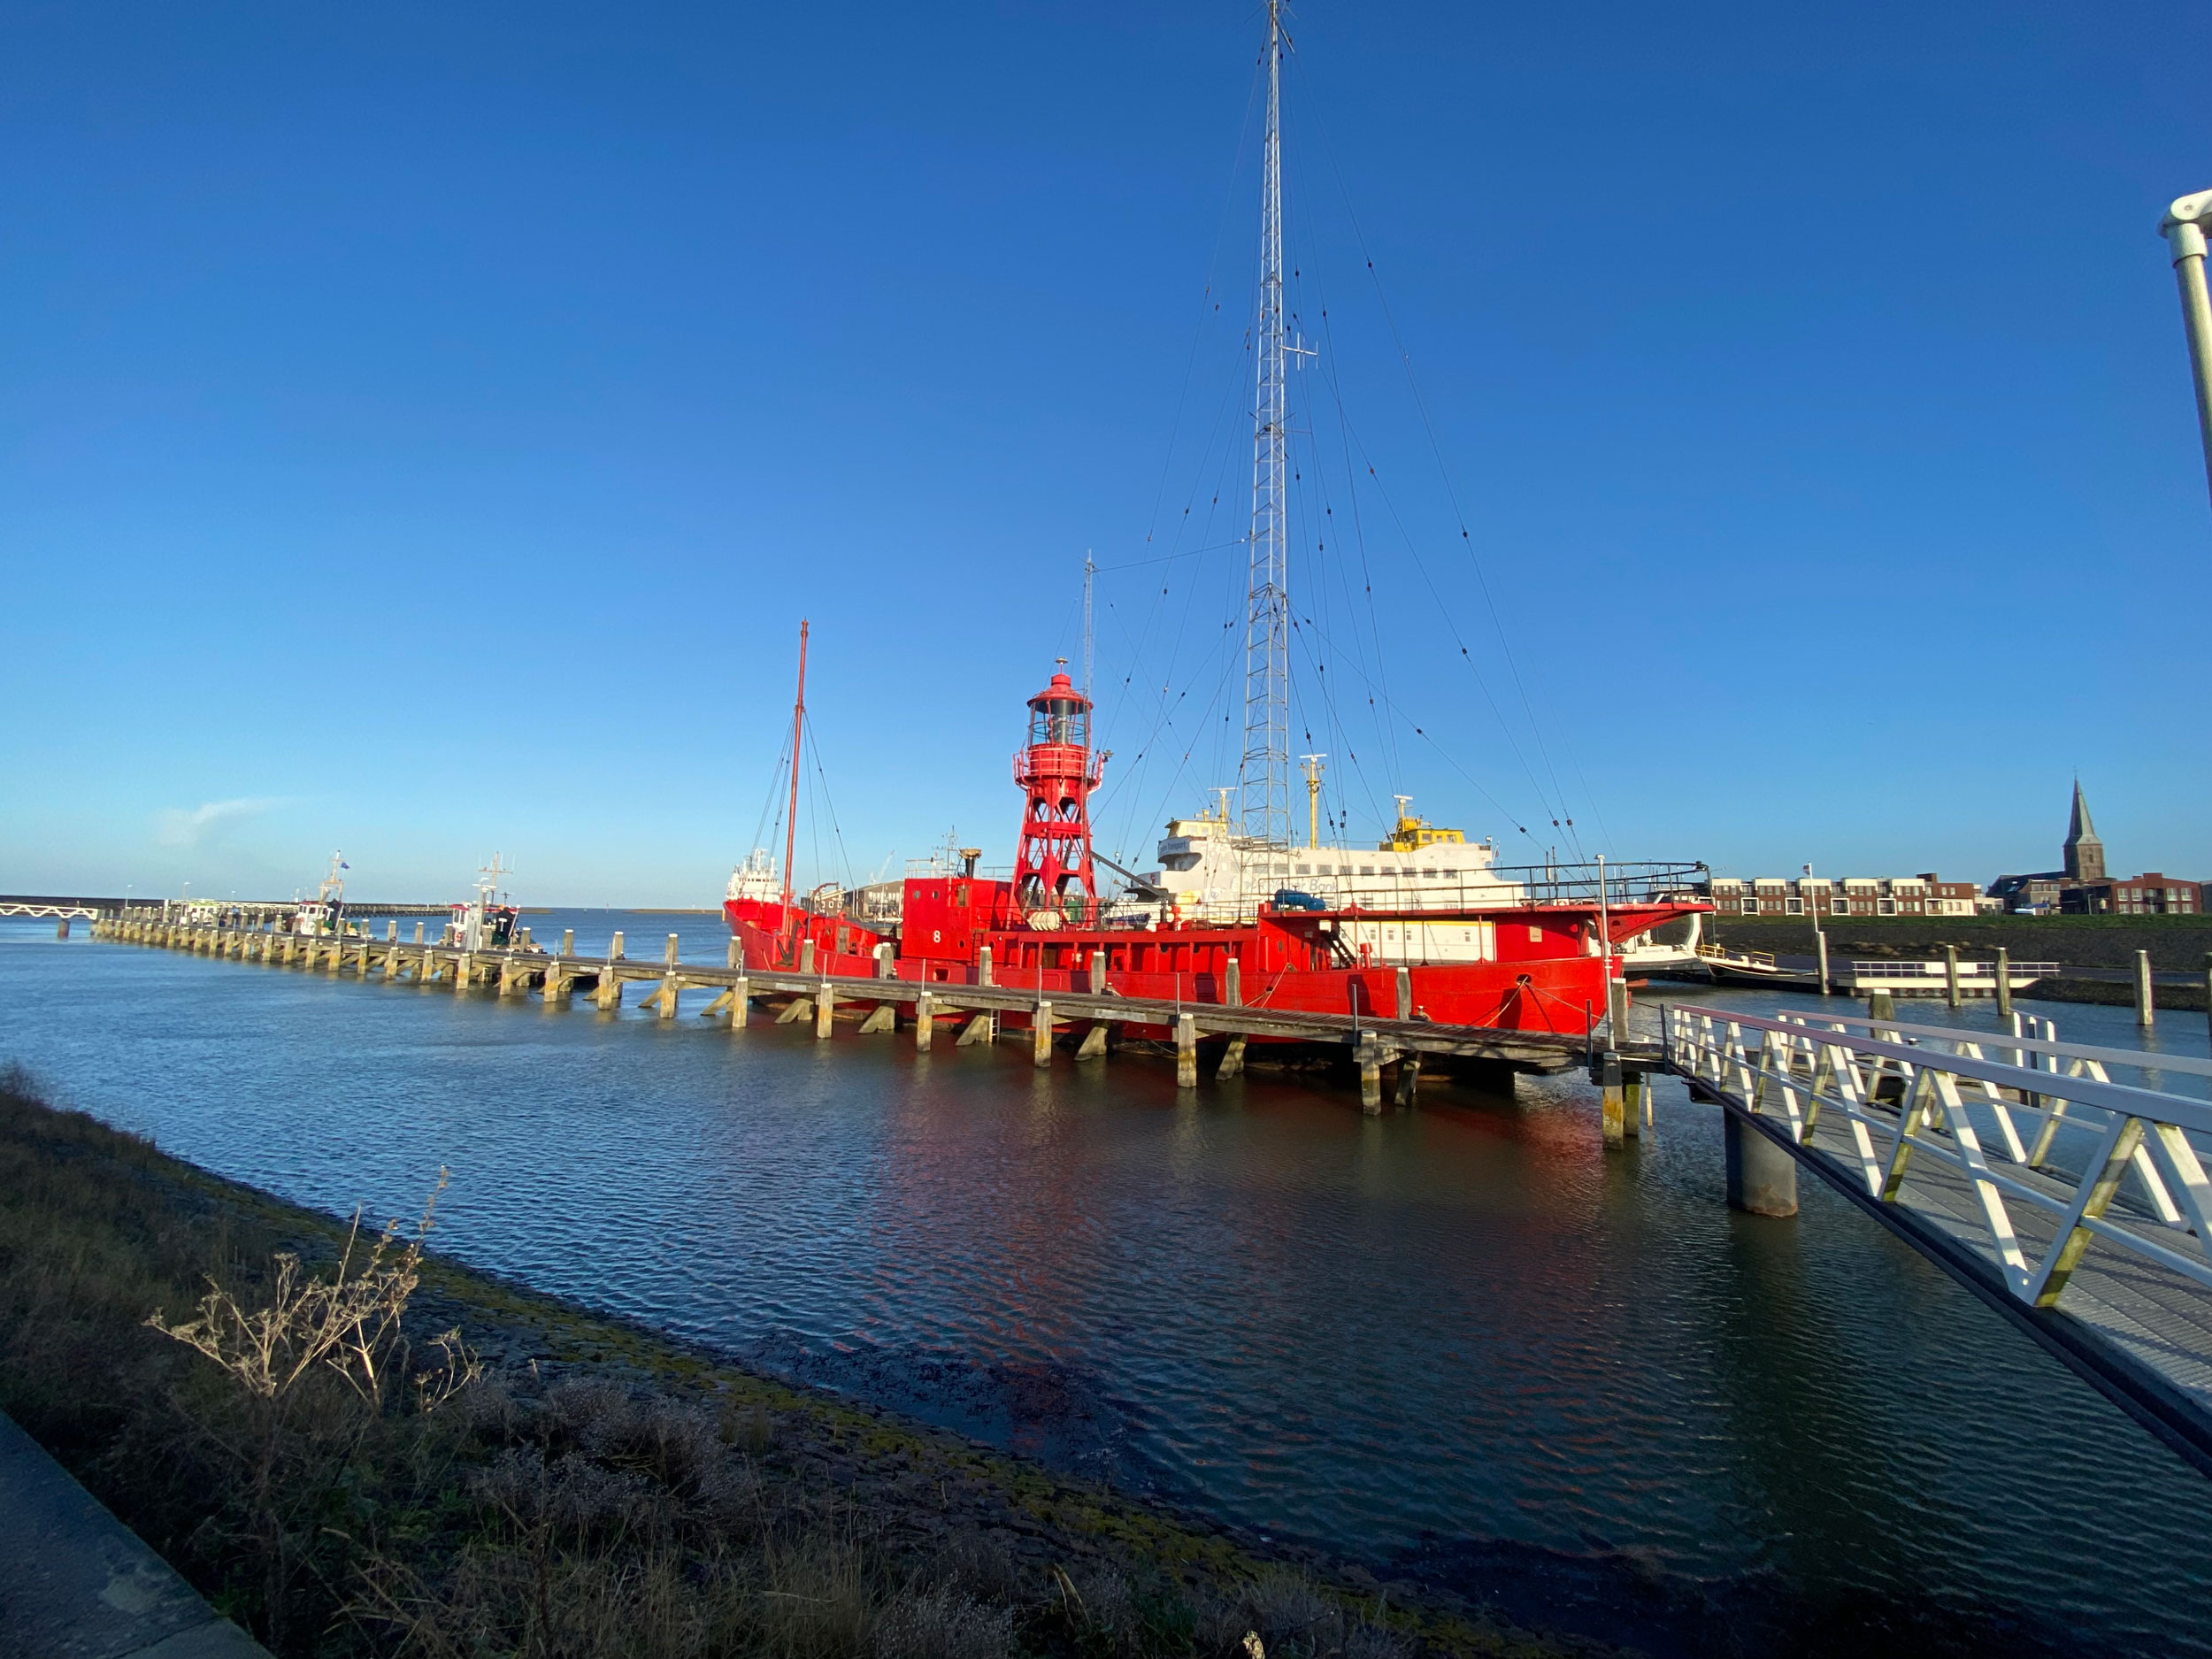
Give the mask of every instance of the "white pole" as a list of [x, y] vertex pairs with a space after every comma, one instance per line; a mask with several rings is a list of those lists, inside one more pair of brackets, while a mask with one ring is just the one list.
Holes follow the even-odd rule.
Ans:
[[2207, 242], [2202, 225], [2212, 221], [2212, 189], [2175, 200], [2161, 222], [2161, 234], [2167, 239], [2180, 295], [2200, 419], [2200, 438], [2205, 451], [2208, 486], [2212, 486], [2212, 298], [2208, 298], [2205, 269]]

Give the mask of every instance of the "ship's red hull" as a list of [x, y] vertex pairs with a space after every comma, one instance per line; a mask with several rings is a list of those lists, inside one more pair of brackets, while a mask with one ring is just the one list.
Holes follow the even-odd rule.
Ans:
[[[746, 966], [757, 970], [877, 978], [886, 970], [877, 949], [891, 943], [887, 971], [899, 980], [954, 986], [983, 983], [1050, 995], [1103, 990], [1126, 997], [1390, 1018], [1399, 1016], [1402, 966], [1414, 1017], [1446, 1024], [1581, 1035], [1607, 1010], [1608, 980], [1620, 976], [1620, 956], [1598, 946], [1601, 930], [1617, 945], [1703, 905], [1653, 904], [1623, 907], [1535, 905], [1452, 914], [1427, 911], [1262, 912], [1254, 921], [1225, 926], [1184, 924], [1149, 928], [1069, 926], [1040, 931], [1019, 921], [1005, 882], [947, 877], [908, 881], [897, 939], [835, 916], [817, 916], [767, 901], [732, 900], [724, 908]], [[1347, 937], [1361, 933], [1463, 926], [1471, 941], [1479, 927], [1486, 960], [1447, 962], [1379, 960], [1373, 949], [1348, 947]]]

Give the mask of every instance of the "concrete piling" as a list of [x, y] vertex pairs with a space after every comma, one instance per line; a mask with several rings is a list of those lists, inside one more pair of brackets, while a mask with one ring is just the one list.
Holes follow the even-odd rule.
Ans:
[[1749, 1214], [1782, 1217], [1797, 1214], [1796, 1161], [1790, 1152], [1779, 1146], [1742, 1114], [1726, 1108], [1723, 1109], [1726, 1196], [1729, 1206]]
[[1194, 1089], [1198, 1083], [1195, 1018], [1187, 1013], [1178, 1016], [1175, 1031], [1177, 1065], [1177, 1087], [1180, 1089]]
[[1395, 1093], [1395, 1104], [1402, 1108], [1410, 1108], [1417, 1105], [1417, 1091], [1422, 1063], [1420, 1053], [1410, 1051], [1402, 1055], [1398, 1064], [1398, 1074]]
[[1225, 1048], [1217, 1067], [1216, 1076], [1217, 1081], [1225, 1080], [1240, 1075], [1244, 1068], [1247, 1038], [1240, 1033], [1232, 1037]]
[[1381, 1110], [1380, 1054], [1379, 1045], [1371, 1031], [1362, 1031], [1356, 1040], [1355, 1056], [1359, 1079], [1360, 1095], [1363, 1112], [1368, 1115], [1379, 1115]]
[[1048, 1067], [1051, 1062], [1053, 1042], [1052, 1034], [1052, 1003], [1048, 1001], [1039, 1001], [1033, 1013], [1033, 1062], [1038, 1067]]
[[1596, 1057], [1593, 1066], [1594, 1079], [1601, 1088], [1601, 1122], [1602, 1144], [1607, 1150], [1617, 1150], [1624, 1147], [1626, 1106], [1620, 1061], [1617, 1053], [1609, 1049]]
[[2151, 962], [2147, 950], [2138, 950], [2136, 954], [2134, 984], [2137, 1022], [2139, 1027], [2148, 1029], [2154, 1025], [2154, 986]]

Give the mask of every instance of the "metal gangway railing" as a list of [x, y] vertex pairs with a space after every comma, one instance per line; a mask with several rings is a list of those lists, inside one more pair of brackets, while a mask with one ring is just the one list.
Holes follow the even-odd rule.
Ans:
[[2212, 1471], [2212, 1196], [2203, 1161], [2212, 1140], [2212, 1060], [2056, 1041], [2047, 1024], [2015, 1018], [2012, 1034], [1810, 1012], [1766, 1018], [1694, 1006], [1662, 1009], [1662, 1041], [1671, 1068], [1959, 1276], [2207, 1471]]

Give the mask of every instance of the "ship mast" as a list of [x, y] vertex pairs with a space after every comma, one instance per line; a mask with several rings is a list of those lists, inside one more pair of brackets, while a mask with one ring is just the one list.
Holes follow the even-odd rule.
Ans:
[[809, 624], [803, 618], [801, 625], [797, 690], [795, 705], [791, 761], [790, 792], [787, 824], [787, 847], [783, 870], [782, 899], [786, 921], [790, 920], [794, 900], [793, 867], [795, 836], [795, 818], [800, 771], [805, 672]]
[[1240, 831], [1245, 836], [1273, 847], [1286, 847], [1289, 840], [1286, 451], [1287, 350], [1284, 326], [1279, 67], [1286, 44], [1279, 19], [1279, 0], [1268, 0], [1268, 87], [1263, 162], [1253, 494], [1246, 640], [1245, 740], [1239, 776]]

